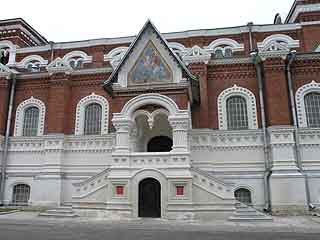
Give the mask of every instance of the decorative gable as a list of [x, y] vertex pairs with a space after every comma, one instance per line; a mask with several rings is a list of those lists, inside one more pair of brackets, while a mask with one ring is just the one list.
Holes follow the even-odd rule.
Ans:
[[171, 71], [169, 67], [155, 47], [151, 40], [147, 45], [138, 59], [135, 64], [133, 68], [129, 74], [129, 81], [131, 84], [148, 83], [154, 82], [157, 83], [163, 83], [172, 81], [172, 75]]
[[131, 44], [125, 54], [117, 65], [115, 69], [108, 79], [104, 83], [104, 87], [109, 94], [113, 95], [113, 91], [129, 88], [130, 86], [156, 84], [154, 85], [173, 83], [177, 84], [182, 83], [184, 87], [189, 87], [189, 91], [191, 102], [200, 103], [199, 92], [199, 81], [190, 72], [182, 61], [170, 48], [167, 41], [163, 37], [157, 30], [152, 23], [148, 20], [136, 38]]

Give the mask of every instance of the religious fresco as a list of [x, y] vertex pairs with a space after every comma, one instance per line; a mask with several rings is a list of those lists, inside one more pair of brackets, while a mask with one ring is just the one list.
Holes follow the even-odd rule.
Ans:
[[138, 59], [130, 75], [130, 79], [132, 83], [161, 82], [167, 82], [171, 80], [172, 76], [171, 72], [159, 53], [151, 42], [150, 42], [143, 51], [141, 55]]

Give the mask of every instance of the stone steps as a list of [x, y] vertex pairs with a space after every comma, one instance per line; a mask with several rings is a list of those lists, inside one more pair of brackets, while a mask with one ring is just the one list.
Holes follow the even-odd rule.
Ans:
[[79, 216], [73, 211], [72, 207], [58, 207], [60, 208], [46, 210], [46, 211], [39, 214], [40, 217], [47, 217], [64, 218], [74, 218]]
[[236, 205], [236, 209], [232, 216], [230, 216], [228, 220], [230, 221], [237, 222], [269, 222], [273, 221], [272, 217], [263, 213], [258, 211], [255, 209], [244, 204], [238, 203]]

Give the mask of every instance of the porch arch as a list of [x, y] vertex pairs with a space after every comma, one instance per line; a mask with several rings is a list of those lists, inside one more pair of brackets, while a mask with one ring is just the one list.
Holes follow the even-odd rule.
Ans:
[[[132, 144], [130, 140], [130, 137], [134, 131], [135, 125], [135, 117], [139, 114], [144, 114], [150, 117], [149, 122], [153, 123], [152, 122], [153, 117], [161, 111], [168, 113], [168, 119], [169, 123], [172, 128], [172, 132], [173, 144], [172, 151], [179, 152], [187, 152], [188, 150], [187, 134], [190, 127], [190, 121], [189, 117], [190, 115], [188, 110], [180, 110], [177, 104], [172, 99], [167, 96], [155, 93], [150, 93], [137, 96], [128, 101], [124, 106], [120, 113], [114, 113], [113, 116], [112, 122], [117, 131], [116, 134], [116, 147], [115, 152], [120, 153], [128, 152], [132, 151]], [[148, 112], [141, 110], [141, 107], [149, 105], [156, 105], [165, 109], [157, 110], [150, 114]]]

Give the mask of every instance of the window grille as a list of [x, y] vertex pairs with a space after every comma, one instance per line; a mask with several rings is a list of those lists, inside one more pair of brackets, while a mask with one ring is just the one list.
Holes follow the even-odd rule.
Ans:
[[306, 115], [308, 126], [308, 127], [313, 128], [319, 128], [320, 126], [320, 94], [318, 93], [312, 92], [314, 93], [307, 94], [305, 97], [305, 103]]
[[225, 55], [224, 53], [225, 57], [227, 57], [228, 58], [233, 56], [233, 52], [232, 49], [228, 48], [225, 49]]
[[227, 110], [227, 117], [228, 129], [231, 130], [237, 130], [248, 129], [248, 121], [247, 106], [245, 98], [244, 98], [240, 96], [235, 96], [228, 99], [227, 100], [226, 106]]
[[85, 115], [84, 134], [87, 135], [97, 135], [101, 134], [101, 123], [102, 113], [102, 109], [101, 105], [97, 104], [98, 103], [94, 103], [88, 105], [85, 110]]
[[28, 203], [30, 195], [30, 186], [25, 184], [17, 184], [19, 185], [15, 185], [13, 189], [13, 198], [12, 200], [13, 204], [18, 205], [24, 205]]
[[243, 188], [239, 188], [241, 189], [236, 190], [234, 195], [235, 195], [236, 200], [240, 202], [248, 205], [252, 204], [251, 193], [248, 189]]
[[38, 131], [39, 113], [39, 109], [36, 107], [30, 107], [26, 109], [24, 115], [23, 132], [23, 136], [37, 136]]
[[215, 50], [214, 56], [216, 57], [214, 58], [224, 58], [224, 54], [222, 49], [219, 49]]

